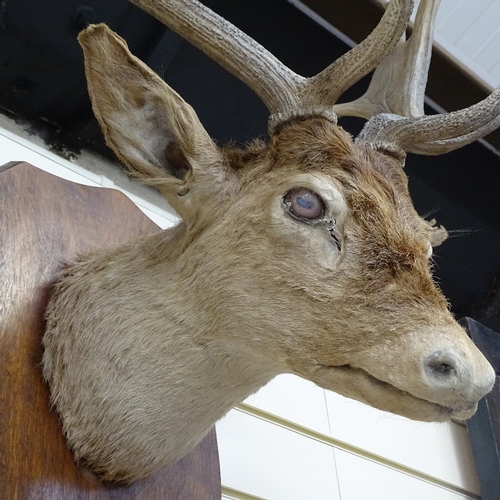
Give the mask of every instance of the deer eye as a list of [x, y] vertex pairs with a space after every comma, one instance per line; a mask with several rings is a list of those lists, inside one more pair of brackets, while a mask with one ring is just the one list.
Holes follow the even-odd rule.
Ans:
[[289, 191], [284, 197], [283, 201], [290, 215], [298, 219], [306, 221], [315, 221], [323, 217], [325, 210], [325, 204], [319, 195], [313, 191], [307, 188], [296, 188]]

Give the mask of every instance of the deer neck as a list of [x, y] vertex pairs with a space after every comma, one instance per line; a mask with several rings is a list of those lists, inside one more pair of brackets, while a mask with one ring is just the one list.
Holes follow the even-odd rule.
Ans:
[[[226, 407], [219, 417], [237, 403], [260, 388], [281, 371], [276, 367], [270, 369], [268, 361], [240, 341], [245, 335], [234, 336], [234, 324], [226, 317], [231, 314], [225, 307], [222, 314], [213, 295], [213, 289], [207, 288], [206, 269], [210, 257], [202, 256], [202, 252], [192, 241], [197, 237], [189, 233], [184, 223], [145, 239], [129, 247], [129, 257], [121, 250], [123, 270], [120, 275], [129, 277], [120, 285], [125, 289], [135, 288], [133, 305], [137, 319], [137, 342], [141, 342], [146, 331], [154, 340], [155, 350], [163, 355], [158, 356], [158, 365], [169, 365], [168, 378], [176, 377], [183, 382], [182, 392], [189, 391], [196, 400], [205, 399], [219, 399]], [[113, 270], [118, 271], [114, 261]], [[192, 253], [199, 256], [194, 260]]]

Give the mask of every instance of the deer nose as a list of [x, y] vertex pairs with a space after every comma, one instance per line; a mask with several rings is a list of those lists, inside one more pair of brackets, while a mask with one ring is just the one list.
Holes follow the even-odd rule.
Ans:
[[426, 357], [424, 361], [424, 370], [428, 381], [433, 391], [439, 393], [444, 401], [461, 400], [462, 404], [476, 402], [491, 390], [495, 381], [495, 373], [491, 366], [482, 356], [474, 363], [470, 359], [462, 357], [451, 349], [445, 349], [436, 351]]
[[463, 420], [471, 417], [477, 409], [477, 402], [491, 390], [495, 381], [495, 371], [482, 355], [475, 357], [462, 356], [451, 348], [433, 352], [424, 359], [424, 370], [427, 381], [437, 403], [452, 410], [454, 417]]
[[433, 353], [426, 358], [424, 362], [424, 368], [427, 375], [432, 381], [434, 383], [444, 388], [451, 388], [461, 385], [461, 371], [459, 367], [459, 362], [456, 356], [452, 353], [440, 350]]

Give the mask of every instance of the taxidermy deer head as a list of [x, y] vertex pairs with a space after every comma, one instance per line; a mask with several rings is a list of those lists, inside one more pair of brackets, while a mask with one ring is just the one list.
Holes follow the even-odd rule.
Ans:
[[[445, 298], [432, 280], [429, 259], [440, 235], [413, 210], [403, 169], [406, 153], [441, 154], [471, 142], [499, 126], [500, 90], [472, 108], [443, 115], [423, 116], [423, 101], [437, 1], [422, 0], [411, 39], [404, 41], [405, 28], [413, 7], [412, 0], [392, 0], [375, 31], [364, 41], [313, 78], [299, 77], [246, 35], [195, 0], [132, 0], [136, 4], [157, 17], [250, 86], [270, 109], [269, 143], [255, 142], [245, 149], [219, 148], [204, 129], [190, 105], [129, 51], [124, 41], [104, 25], [92, 25], [81, 34], [90, 98], [109, 145], [135, 176], [158, 187], [183, 220], [178, 226], [146, 239], [84, 260], [64, 272], [54, 290], [47, 313], [44, 372], [73, 454], [107, 479], [134, 481], [188, 453], [227, 411], [280, 373], [294, 373], [325, 388], [385, 410], [417, 420], [434, 421], [471, 417], [478, 402], [494, 385], [494, 371], [452, 316]], [[350, 104], [335, 104], [341, 93], [377, 66], [367, 94]], [[337, 116], [358, 115], [369, 120], [355, 141], [337, 125]]]

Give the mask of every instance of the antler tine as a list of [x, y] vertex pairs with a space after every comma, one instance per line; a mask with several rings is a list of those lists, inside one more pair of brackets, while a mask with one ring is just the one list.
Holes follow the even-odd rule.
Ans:
[[428, 70], [432, 53], [432, 43], [435, 19], [440, 0], [421, 0], [412, 35], [408, 41], [402, 40], [395, 49], [377, 69], [367, 92], [360, 98], [350, 103], [335, 105], [332, 110], [340, 116], [347, 115], [360, 116], [369, 120], [355, 141], [389, 149], [397, 148], [405, 152], [428, 155], [438, 155], [457, 149], [486, 135], [500, 126], [500, 87], [483, 101], [463, 110], [437, 115], [425, 116], [423, 107]]
[[376, 69], [366, 93], [355, 101], [333, 105], [333, 111], [339, 116], [357, 116], [367, 119], [382, 113], [390, 113], [408, 117], [424, 115], [424, 100], [428, 71], [432, 54], [432, 44], [436, 13], [441, 0], [422, 0], [419, 6], [412, 34], [408, 41], [404, 35], [392, 52]]
[[351, 50], [313, 78], [305, 78], [293, 72], [258, 43], [196, 0], [129, 0], [152, 15], [178, 33], [244, 82], [258, 94], [271, 112], [270, 125], [271, 131], [278, 125], [294, 117], [321, 114], [336, 122], [336, 116], [330, 108], [344, 91], [378, 65], [394, 47], [405, 28], [413, 7], [413, 0], [392, 0], [376, 29], [365, 41]]
[[414, 6], [413, 0], [393, 0], [387, 8], [379, 24], [368, 37], [317, 75], [309, 79], [308, 88], [313, 100], [321, 101], [321, 104], [332, 106], [335, 113], [338, 106], [333, 106], [342, 94], [355, 83], [379, 65], [393, 50], [398, 41], [404, 33]]
[[[500, 86], [492, 94], [480, 102], [468, 108], [446, 114], [425, 116], [392, 121], [389, 125], [388, 121], [381, 129], [381, 133], [376, 136], [372, 134], [370, 140], [365, 139], [365, 131], [363, 130], [359, 137], [363, 142], [388, 143], [395, 144], [404, 151], [424, 155], [439, 155], [462, 147], [488, 134], [500, 126]], [[381, 118], [387, 115], [380, 115]]]
[[196, 0], [129, 0], [134, 4], [147, 12], [179, 34], [253, 89], [272, 113], [276, 113], [299, 107], [299, 89], [305, 80], [287, 67], [257, 42], [214, 12]]

